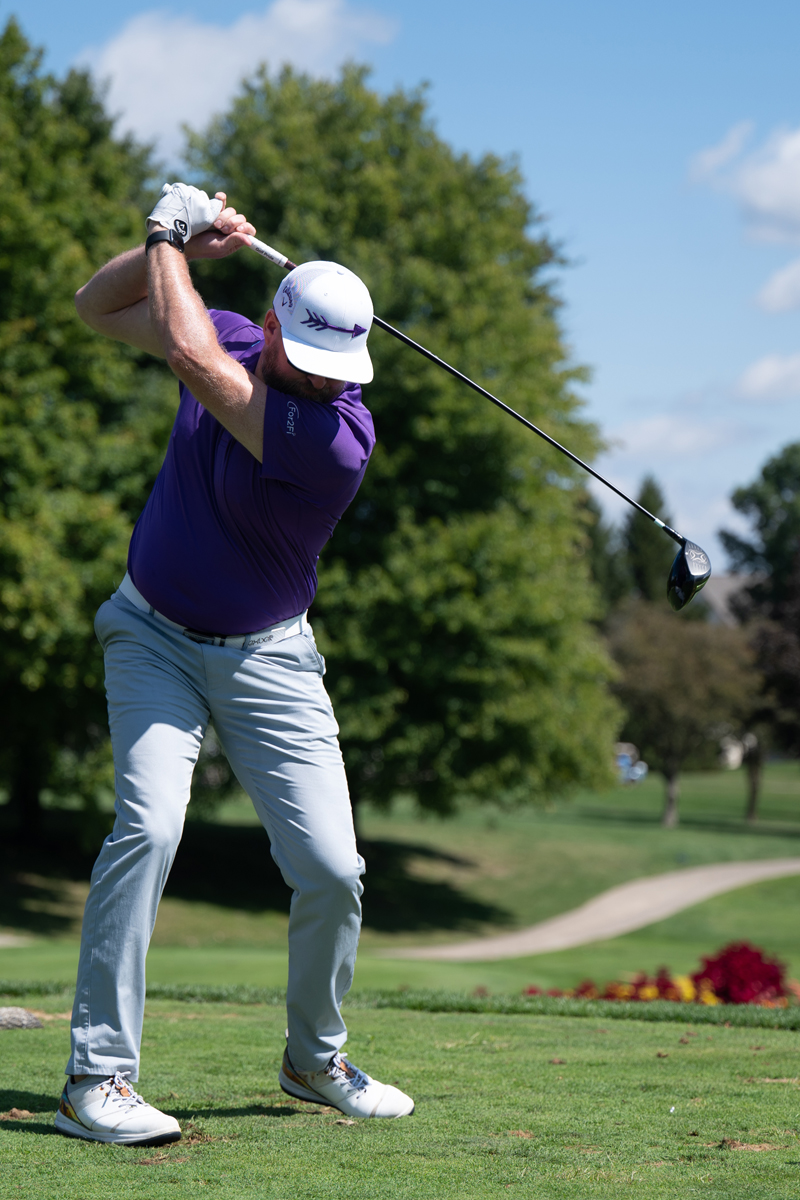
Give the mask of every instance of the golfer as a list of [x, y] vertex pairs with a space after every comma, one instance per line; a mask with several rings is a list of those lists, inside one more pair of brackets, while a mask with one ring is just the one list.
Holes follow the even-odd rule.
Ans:
[[316, 591], [316, 561], [362, 479], [374, 444], [373, 421], [360, 396], [373, 374], [366, 343], [373, 316], [370, 293], [358, 277], [334, 262], [306, 262], [286, 276], [261, 327], [235, 313], [206, 310], [189, 277], [189, 258], [222, 258], [246, 246], [256, 229], [218, 193], [214, 200], [193, 187], [167, 184], [148, 221], [148, 241], [106, 264], [76, 295], [79, 316], [99, 333], [164, 358], [180, 382], [180, 402], [164, 464], [131, 538], [127, 572], [117, 591], [99, 609], [94, 627], [104, 650], [109, 719], [116, 775], [116, 820], [94, 866], [84, 917], [66, 1082], [55, 1124], [66, 1135], [115, 1144], [160, 1143], [180, 1139], [180, 1126], [136, 1094], [145, 994], [145, 959], [161, 895], [181, 837], [194, 767], [209, 720], [270, 838], [272, 855], [293, 893], [289, 919], [288, 1040], [279, 1077], [281, 1089], [298, 1099], [330, 1105], [353, 1117], [399, 1117], [413, 1113], [414, 1102], [399, 1090], [373, 1080], [340, 1055], [347, 1036], [339, 1007], [351, 984], [360, 929], [363, 862], [357, 852], [338, 729], [322, 680], [325, 669], [305, 613]]

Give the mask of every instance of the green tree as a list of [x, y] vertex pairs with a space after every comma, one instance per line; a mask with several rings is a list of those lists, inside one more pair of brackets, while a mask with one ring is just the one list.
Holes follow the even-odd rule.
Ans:
[[587, 556], [590, 573], [599, 593], [600, 611], [604, 618], [631, 594], [632, 583], [626, 547], [620, 530], [604, 520], [601, 508], [591, 493], [587, 493], [585, 502], [588, 542]]
[[[760, 717], [760, 743], [769, 744], [770, 738], [782, 749], [800, 757], [800, 443], [789, 444], [767, 461], [754, 483], [737, 489], [732, 496], [733, 507], [750, 521], [753, 530], [750, 538], [723, 530], [720, 535], [733, 567], [752, 577], [737, 599], [738, 616], [748, 623], [764, 683]], [[754, 816], [757, 799], [757, 785], [749, 806]]]
[[[622, 538], [625, 549], [630, 580], [636, 596], [646, 601], [664, 603], [668, 576], [677, 548], [651, 521], [632, 509], [625, 521]], [[666, 503], [658, 483], [652, 476], [646, 476], [636, 500], [649, 511], [671, 525], [673, 520], [665, 513]]]
[[751, 539], [726, 531], [721, 531], [720, 538], [730, 558], [733, 569], [752, 574], [755, 578], [748, 592], [749, 599], [758, 611], [768, 614], [773, 607], [787, 601], [792, 590], [800, 542], [800, 441], [787, 445], [764, 465], [759, 477], [750, 485], [736, 489], [731, 498], [732, 506], [750, 521], [753, 528]]
[[742, 629], [685, 620], [662, 606], [636, 601], [618, 612], [611, 628], [610, 641], [621, 675], [616, 689], [628, 713], [623, 736], [636, 744], [643, 758], [664, 776], [666, 788], [662, 825], [672, 827], [678, 824], [679, 777], [684, 768], [712, 765], [718, 751], [720, 738], [727, 733], [739, 733], [745, 726], [758, 699], [761, 686], [748, 637]]
[[[421, 358], [376, 329], [370, 340], [377, 378], [365, 396], [375, 416], [379, 441], [363, 487], [322, 558], [319, 594], [312, 613], [316, 632], [332, 667], [329, 677], [354, 798], [385, 802], [400, 790], [415, 794], [423, 805], [445, 812], [459, 794], [529, 798], [607, 779], [618, 715], [607, 689], [612, 667], [592, 626], [599, 605], [588, 575], [584, 481], [566, 460]], [[580, 374], [568, 361], [557, 322], [557, 304], [545, 274], [559, 259], [545, 236], [529, 234], [539, 219], [525, 198], [517, 168], [490, 155], [475, 163], [436, 137], [421, 92], [380, 97], [365, 86], [365, 71], [349, 67], [336, 82], [315, 81], [286, 69], [276, 81], [263, 70], [246, 85], [228, 112], [191, 140], [190, 163], [198, 183], [224, 191], [257, 223], [261, 236], [296, 260], [338, 259], [362, 275], [372, 291], [377, 312], [498, 393], [589, 459], [598, 447], [595, 431], [581, 417], [572, 384]], [[282, 275], [253, 256], [239, 255], [197, 275], [208, 302], [261, 317]]]
[[91, 808], [98, 787], [111, 782], [100, 654], [91, 630], [94, 611], [122, 576], [132, 522], [140, 510], [167, 438], [173, 401], [164, 390], [164, 370], [140, 367], [139, 355], [91, 333], [76, 317], [72, 294], [102, 262], [141, 236], [144, 187], [150, 170], [148, 152], [126, 139], [118, 140], [85, 72], [72, 72], [60, 83], [40, 71], [40, 60], [11, 19], [0, 36], [0, 178], [4, 187], [0, 226], [0, 590], [0, 730], [0, 784], [6, 789], [18, 825], [35, 832], [42, 789], [81, 793]]

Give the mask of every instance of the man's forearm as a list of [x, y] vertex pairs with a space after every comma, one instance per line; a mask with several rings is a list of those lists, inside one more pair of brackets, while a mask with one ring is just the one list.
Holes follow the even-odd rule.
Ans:
[[87, 324], [93, 327], [99, 319], [128, 308], [147, 296], [147, 271], [144, 247], [139, 246], [116, 257], [102, 267], [76, 294], [75, 300], [78, 313]]
[[201, 298], [194, 288], [189, 273], [185, 256], [165, 242], [151, 247], [146, 265], [145, 292], [148, 298], [151, 325], [164, 349], [165, 356], [172, 366], [180, 358], [204, 362], [216, 355], [219, 351], [216, 333]]
[[[75, 302], [79, 315], [84, 322], [104, 333], [114, 336], [112, 328], [114, 314], [120, 313], [120, 323], [133, 306], [146, 299], [148, 292], [148, 277], [145, 251], [142, 245], [119, 255], [100, 268], [90, 280], [76, 293]], [[190, 252], [186, 254], [187, 259], [195, 256]]]
[[185, 257], [165, 242], [153, 245], [148, 256], [148, 297], [150, 326], [172, 371], [188, 388], [194, 397], [260, 461], [263, 455], [263, 431], [266, 388], [262, 381], [251, 375], [219, 345], [215, 328], [198, 293], [194, 290]]

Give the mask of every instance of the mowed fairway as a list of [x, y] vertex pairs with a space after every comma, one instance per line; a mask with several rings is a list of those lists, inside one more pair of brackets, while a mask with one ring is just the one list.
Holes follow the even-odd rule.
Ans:
[[[187, 1138], [166, 1149], [115, 1148], [67, 1140], [51, 1130], [67, 1045], [67, 1020], [46, 1020], [44, 1029], [1, 1032], [3, 1114], [13, 1107], [35, 1113], [31, 1119], [0, 1121], [0, 1195], [25, 1200], [92, 1200], [100, 1196], [143, 1195], [157, 1200], [178, 1195], [316, 1200], [322, 1197], [480, 1197], [508, 1195], [582, 1199], [596, 1196], [768, 1198], [797, 1195], [800, 1182], [800, 1044], [797, 1034], [777, 1031], [549, 1017], [350, 1011], [350, 1056], [369, 1071], [408, 1090], [417, 1099], [417, 1115], [395, 1122], [344, 1123], [338, 1112], [295, 1103], [276, 1086], [285, 1014], [269, 1006], [196, 1005], [149, 1001], [144, 1032], [143, 1091], [181, 1121]], [[28, 1007], [57, 1013], [64, 1000], [29, 998]]]
[[[538, 808], [510, 811], [470, 808], [451, 820], [421, 819], [402, 802], [389, 816], [368, 809], [360, 818], [367, 866], [364, 903], [365, 922], [354, 989], [403, 987], [514, 992], [527, 986], [570, 987], [589, 975], [602, 983], [624, 972], [653, 971], [663, 963], [678, 973], [696, 970], [701, 956], [743, 937], [786, 960], [794, 977], [800, 977], [800, 877], [779, 879], [735, 890], [631, 934], [568, 950], [497, 962], [445, 963], [387, 959], [383, 952], [415, 945], [445, 943], [522, 928], [576, 907], [596, 894], [625, 881], [704, 863], [779, 858], [800, 854], [800, 768], [793, 762], [768, 767], [760, 822], [752, 827], [743, 822], [745, 781], [741, 771], [689, 774], [683, 782], [682, 825], [665, 831], [658, 824], [663, 792], [660, 780]], [[220, 813], [225, 823], [205, 824], [190, 821], [162, 905], [148, 961], [148, 978], [155, 983], [230, 983], [285, 987], [288, 893], [269, 858], [267, 838], [254, 822], [250, 803], [243, 799]], [[49, 868], [37, 854], [1, 899], [0, 930], [32, 936], [29, 946], [0, 950], [0, 979], [74, 979], [85, 877], [63, 878], [64, 860], [57, 854]]]
[[[147, 1001], [141, 1091], [183, 1122], [185, 1141], [166, 1149], [119, 1149], [65, 1140], [51, 1130], [68, 1050], [68, 991], [61, 995], [0, 998], [44, 1013], [44, 1029], [0, 1031], [0, 1115], [14, 1108], [36, 1114], [28, 1119], [0, 1119], [0, 1200], [93, 1200], [111, 1195], [303, 1198], [524, 1196], [577, 1200], [596, 1196], [766, 1198], [800, 1196], [800, 1034], [791, 1031], [583, 1017], [453, 1013], [348, 1007], [349, 1053], [358, 1066], [414, 1095], [418, 1114], [402, 1121], [345, 1123], [338, 1113], [297, 1104], [276, 1087], [286, 1017], [280, 1006]], [[733, 938], [746, 937], [785, 959], [800, 976], [800, 879], [773, 880], [726, 894], [627, 936], [551, 954], [491, 963], [413, 962], [382, 957], [383, 951], [516, 929], [574, 907], [619, 882], [683, 866], [794, 855], [800, 845], [800, 773], [793, 763], [769, 768], [762, 820], [754, 829], [741, 822], [744, 786], [741, 773], [692, 775], [684, 783], [683, 826], [674, 832], [659, 829], [660, 782], [531, 811], [468, 810], [452, 821], [420, 820], [402, 803], [391, 816], [367, 811], [361, 820], [367, 859], [366, 928], [353, 989], [410, 987], [517, 993], [527, 984], [568, 986], [589, 975], [601, 980], [664, 963], [683, 971]], [[189, 825], [159, 920], [147, 968], [151, 983], [284, 985], [287, 892], [270, 871], [266, 840], [243, 803], [228, 807], [223, 825]], [[0, 951], [0, 979], [73, 979], [84, 880], [43, 855], [34, 865], [12, 862], [13, 887], [3, 894], [2, 930], [31, 937], [30, 945]]]

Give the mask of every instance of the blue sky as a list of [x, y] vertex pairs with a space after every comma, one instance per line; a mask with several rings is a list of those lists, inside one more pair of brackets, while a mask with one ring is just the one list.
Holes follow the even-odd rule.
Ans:
[[[165, 155], [178, 154], [180, 120], [199, 125], [235, 91], [239, 79], [263, 59], [330, 75], [346, 57], [373, 65], [372, 84], [382, 91], [429, 81], [431, 111], [440, 134], [460, 151], [517, 155], [530, 197], [573, 264], [558, 277], [565, 333], [575, 360], [589, 365], [595, 374], [585, 390], [588, 412], [611, 444], [599, 465], [619, 486], [635, 492], [646, 470], [660, 479], [675, 524], [724, 565], [715, 530], [736, 524], [727, 500], [732, 488], [753, 478], [767, 457], [800, 435], [800, 92], [797, 82], [800, 6], [777, 0], [643, 4], [622, 0], [494, 0], [492, 4], [447, 0], [230, 0], [224, 9], [210, 2], [164, 3], [28, 0], [22, 5], [0, 0], [0, 20], [15, 12], [28, 37], [46, 50], [45, 65], [58, 72], [79, 61], [110, 81], [109, 104], [139, 135], [158, 138]], [[607, 502], [610, 515], [621, 515], [617, 502]]]

